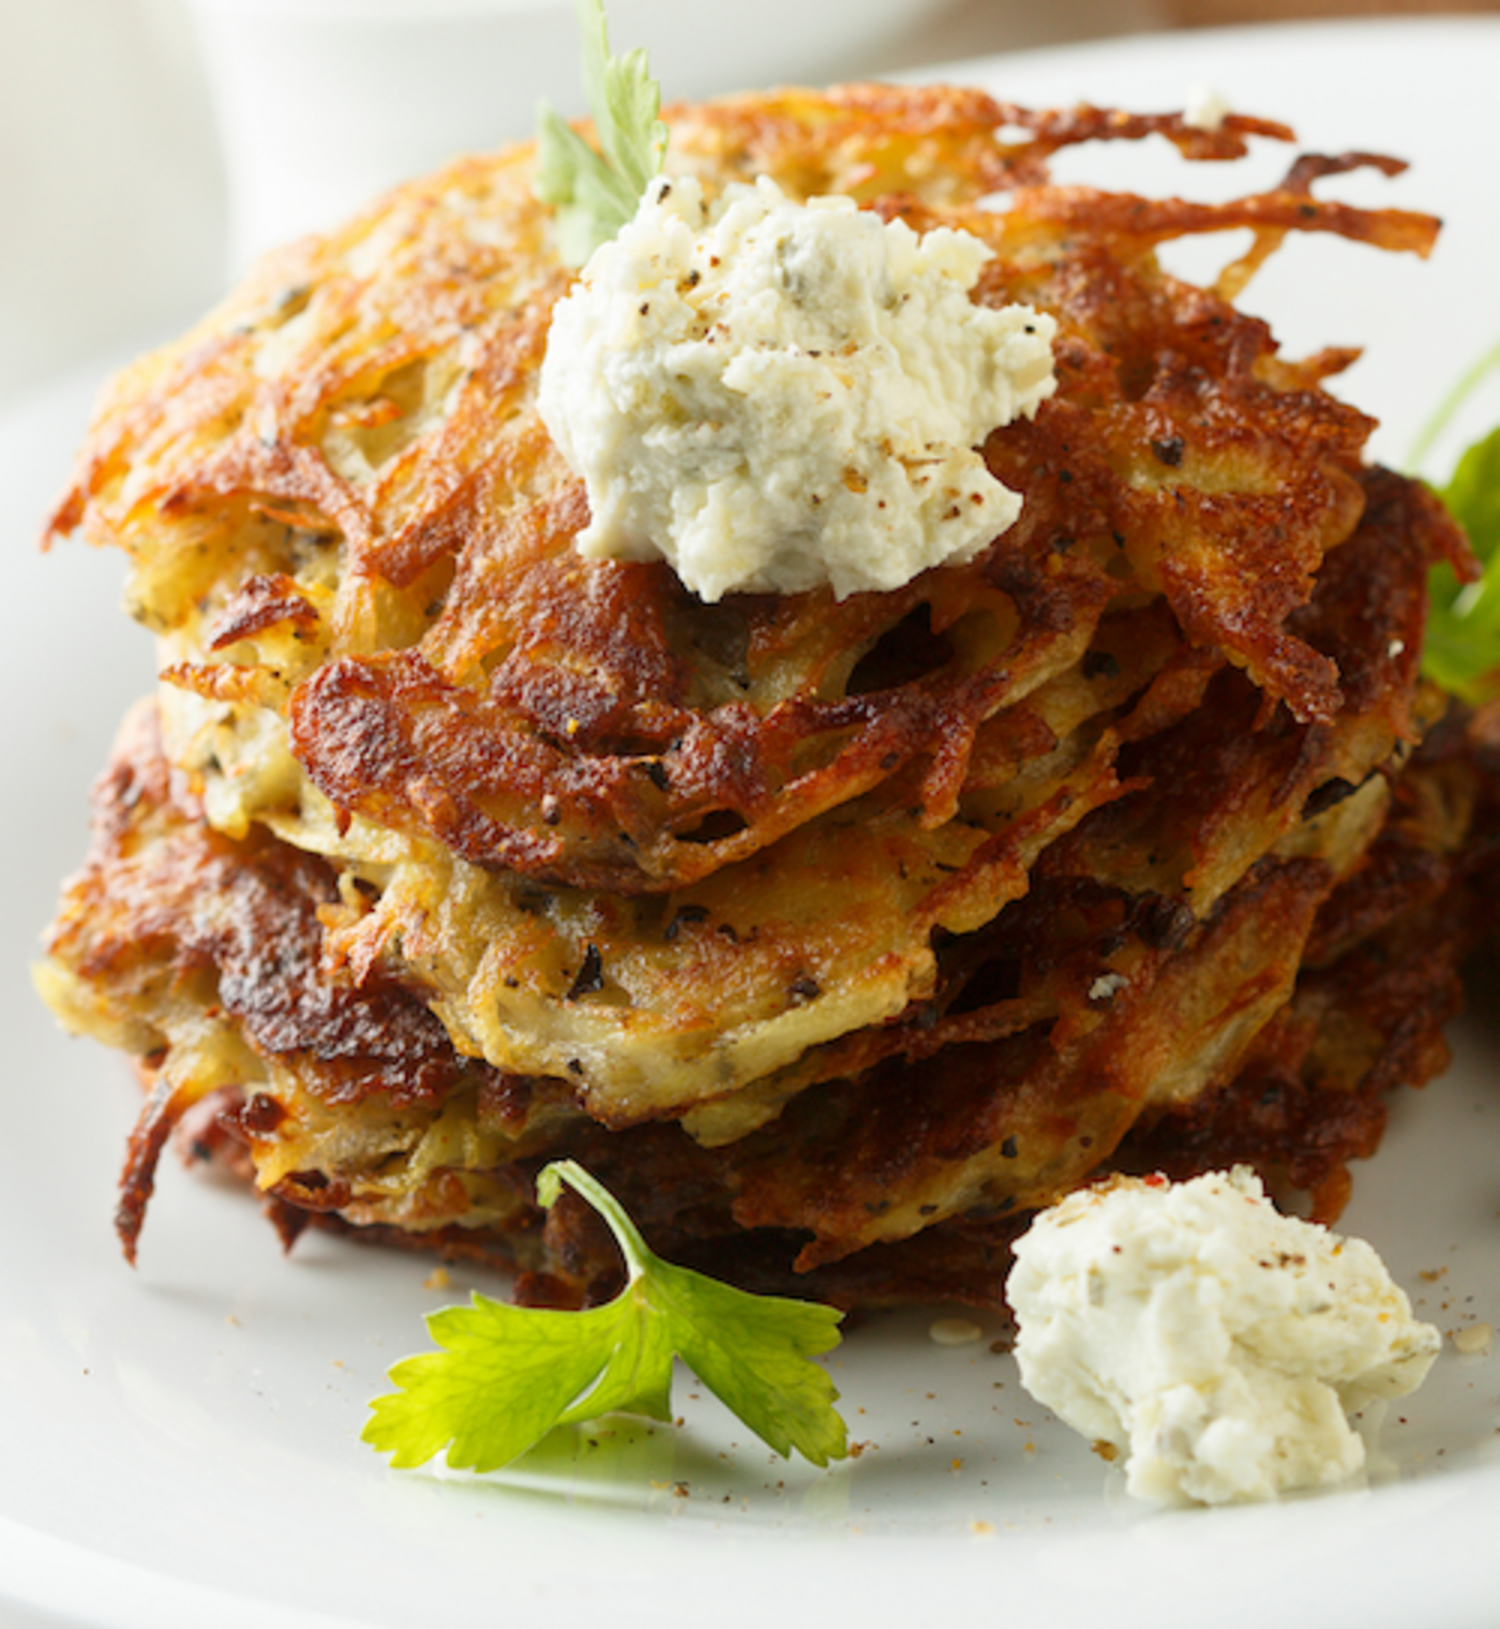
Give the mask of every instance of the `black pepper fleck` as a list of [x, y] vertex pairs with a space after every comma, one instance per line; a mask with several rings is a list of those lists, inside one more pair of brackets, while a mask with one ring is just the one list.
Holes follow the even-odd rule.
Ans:
[[588, 944], [582, 963], [565, 999], [572, 1001], [601, 990], [604, 984], [602, 956], [596, 944]]
[[1090, 650], [1084, 654], [1081, 665], [1084, 678], [1090, 681], [1100, 679], [1113, 679], [1119, 677], [1121, 671], [1118, 661], [1110, 652]]
[[675, 942], [679, 935], [683, 926], [700, 923], [708, 919], [710, 913], [705, 906], [688, 904], [679, 907], [667, 924], [663, 935], [668, 943]]

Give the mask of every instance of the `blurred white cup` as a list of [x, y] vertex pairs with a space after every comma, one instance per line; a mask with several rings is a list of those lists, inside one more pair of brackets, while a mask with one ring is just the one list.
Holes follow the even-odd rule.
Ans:
[[[542, 96], [570, 116], [583, 113], [578, 22], [572, 0], [191, 0], [224, 149], [229, 190], [231, 271], [279, 241], [333, 224], [387, 187], [456, 155], [529, 134]], [[708, 0], [609, 0], [611, 49], [646, 48], [667, 100], [788, 81], [809, 82], [858, 76], [890, 40], [908, 33], [938, 0], [757, 0], [751, 5], [715, 5]]]

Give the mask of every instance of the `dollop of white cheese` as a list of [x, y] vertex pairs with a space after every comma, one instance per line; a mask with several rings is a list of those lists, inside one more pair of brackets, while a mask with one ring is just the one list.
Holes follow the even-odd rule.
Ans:
[[1438, 1330], [1413, 1318], [1410, 1303], [1369, 1244], [1277, 1212], [1253, 1171], [1238, 1168], [1181, 1183], [1123, 1178], [1075, 1193], [1037, 1217], [1019, 1243], [1007, 1292], [1019, 1326], [1016, 1352], [1025, 1389], [1085, 1436], [1129, 1455], [1124, 1469], [1129, 1493], [1163, 1503], [1249, 1501], [1343, 1480], [1363, 1466], [1364, 1445], [1345, 1416], [1377, 1399], [1406, 1395], [1422, 1382], [1440, 1345]]
[[552, 437], [587, 489], [592, 517], [577, 546], [590, 557], [668, 560], [686, 585], [707, 602], [734, 591], [798, 592], [828, 583], [837, 596], [898, 587], [931, 566], [970, 558], [1016, 521], [1022, 500], [991, 475], [977, 449], [992, 430], [1030, 413], [1052, 392], [1052, 319], [1025, 306], [984, 307], [969, 296], [991, 251], [972, 234], [942, 227], [920, 235], [899, 219], [888, 223], [843, 196], [793, 202], [769, 179], [730, 187], [711, 205], [692, 178], [657, 179], [631, 223], [597, 251], [553, 316], [540, 384], [540, 411]]

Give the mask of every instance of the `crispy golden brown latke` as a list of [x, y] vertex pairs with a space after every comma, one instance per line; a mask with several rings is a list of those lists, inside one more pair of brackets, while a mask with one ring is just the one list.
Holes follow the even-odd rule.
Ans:
[[[540, 1249], [529, 1177], [545, 1157], [580, 1157], [642, 1202], [667, 1239], [698, 1256], [716, 1239], [727, 1260], [808, 1272], [878, 1249], [882, 1298], [900, 1298], [898, 1262], [927, 1255], [902, 1242], [935, 1227], [999, 1252], [1016, 1218], [1098, 1172], [1127, 1137], [1170, 1150], [1243, 1148], [1225, 1128], [1245, 1123], [1240, 1080], [1252, 1057], [1311, 1059], [1297, 1115], [1299, 1145], [1241, 1139], [1325, 1190], [1349, 1152], [1368, 1152], [1382, 1113], [1367, 1084], [1423, 1079], [1440, 1060], [1439, 1020], [1451, 1009], [1463, 895], [1445, 901], [1470, 824], [1466, 763], [1416, 779], [1376, 772], [1351, 780], [1340, 731], [1269, 712], [1243, 672], [1221, 663], [1168, 706], [1148, 673], [1120, 730], [1130, 772], [1126, 795], [1090, 813], [1033, 868], [1027, 891], [971, 933], [939, 936], [933, 990], [887, 1022], [805, 1054], [791, 1067], [686, 1118], [702, 1148], [677, 1124], [601, 1125], [576, 1078], [509, 1073], [455, 1052], [415, 989], [378, 958], [355, 980], [325, 950], [344, 908], [336, 870], [253, 826], [241, 841], [212, 830], [186, 780], [163, 759], [152, 713], [137, 714], [99, 791], [94, 858], [68, 896], [49, 949], [50, 996], [71, 1022], [150, 1059], [151, 1090], [126, 1171], [122, 1229], [133, 1244], [165, 1136], [199, 1104], [216, 1098], [279, 1214], [305, 1213], [504, 1254], [555, 1278], [564, 1266]], [[1374, 718], [1384, 746], [1415, 697], [1412, 656], [1436, 510], [1416, 486], [1372, 471], [1363, 523], [1325, 570], [1299, 633], [1348, 672], [1356, 738]], [[1367, 943], [1437, 895], [1445, 910], [1400, 943], [1411, 969], [1375, 1004]], [[877, 1283], [869, 1266], [825, 1274], [830, 1286]], [[1323, 965], [1360, 967], [1328, 997]]]
[[[1425, 255], [1437, 228], [1428, 216], [1345, 207], [1312, 188], [1376, 157], [1300, 158], [1272, 190], [1216, 206], [1054, 185], [1046, 161], [1064, 145], [1165, 136], [1191, 158], [1230, 159], [1284, 128], [1238, 115], [1210, 133], [1169, 115], [1027, 111], [969, 91], [861, 86], [670, 109], [670, 166], [716, 186], [768, 172], [794, 197], [837, 190], [916, 227], [963, 226], [993, 248], [975, 298], [1030, 301], [1058, 319], [1056, 395], [985, 445], [993, 471], [1025, 499], [1021, 520], [968, 566], [940, 568], [889, 594], [693, 597], [663, 564], [584, 562], [571, 548], [588, 506], [534, 413], [549, 310], [568, 285], [523, 147], [462, 162], [392, 194], [346, 228], [275, 255], [197, 331], [121, 376], [104, 402], [52, 526], [128, 552], [131, 609], [160, 638], [165, 682], [157, 706], [135, 717], [98, 792], [94, 854], [65, 896], [41, 982], [64, 1021], [138, 1055], [149, 1091], [123, 1175], [121, 1232], [131, 1250], [171, 1130], [251, 1174], [288, 1238], [304, 1220], [511, 1261], [529, 1294], [568, 1301], [595, 1293], [613, 1269], [607, 1242], [575, 1205], [542, 1218], [530, 1186], [544, 1159], [575, 1156], [620, 1194], [658, 1248], [745, 1281], [860, 1301], [952, 1297], [993, 1305], [1018, 1219], [1118, 1160], [1201, 1166], [1244, 1157], [1336, 1201], [1346, 1160], [1374, 1147], [1384, 1087], [1437, 1069], [1457, 947], [1472, 934], [1473, 755], [1409, 767], [1445, 702], [1418, 680], [1427, 569], [1440, 557], [1471, 570], [1462, 536], [1424, 488], [1363, 462], [1371, 421], [1324, 388], [1352, 352], [1289, 360], [1232, 298], [1287, 233], [1311, 230]], [[1248, 227], [1252, 247], [1207, 290], [1166, 275], [1155, 254], [1171, 238]]]
[[[210, 817], [314, 821], [322, 806], [490, 867], [615, 894], [668, 891], [745, 858], [826, 810], [872, 794], [915, 802], [928, 826], [950, 821], [979, 727], [1077, 659], [1110, 598], [1132, 591], [1162, 594], [1190, 642], [1219, 651], [1306, 722], [1338, 713], [1338, 674], [1288, 627], [1324, 556], [1359, 518], [1357, 475], [1369, 421], [1320, 388], [1348, 352], [1286, 363], [1261, 322], [1160, 272], [1153, 251], [1168, 238], [1249, 225], [1261, 254], [1286, 231], [1329, 231], [1426, 253], [1436, 223], [1397, 211], [1364, 212], [1314, 197], [1311, 180], [1346, 163], [1299, 163], [1281, 188], [1228, 205], [1153, 202], [1046, 184], [1043, 159], [1062, 143], [1164, 132], [1196, 154], [1233, 155], [1259, 123], [1232, 119], [1217, 137], [1170, 119], [1039, 115], [970, 93], [856, 87], [826, 96], [796, 92], [672, 112], [672, 163], [722, 182], [765, 170], [795, 194], [833, 187], [921, 226], [962, 224], [995, 248], [977, 297], [1030, 300], [1058, 317], [1058, 394], [1035, 418], [991, 438], [991, 462], [1026, 498], [1021, 524], [970, 566], [936, 569], [889, 595], [737, 596], [719, 607], [699, 604], [664, 565], [581, 561], [571, 550], [586, 504], [532, 409], [549, 310], [569, 281], [552, 254], [549, 213], [530, 196], [530, 150], [465, 161], [393, 196], [348, 228], [275, 257], [198, 331], [124, 375], [104, 407], [53, 526], [124, 547], [134, 560], [133, 609], [166, 637], [173, 682], [206, 704], [173, 725], [175, 755], [221, 786]], [[265, 767], [286, 726], [297, 769]], [[977, 207], [1003, 185], [1012, 197], [1003, 214]]]
[[[122, 1176], [121, 1234], [132, 1253], [165, 1142], [181, 1125], [197, 1158], [228, 1158], [253, 1179], [288, 1239], [310, 1220], [522, 1268], [529, 1295], [569, 1301], [606, 1289], [616, 1264], [607, 1240], [572, 1208], [545, 1219], [531, 1195], [535, 1170], [550, 1157], [580, 1158], [622, 1197], [658, 1249], [759, 1287], [795, 1288], [852, 1303], [950, 1298], [997, 1306], [1010, 1238], [1028, 1210], [1118, 1161], [1195, 1169], [1233, 1157], [1313, 1188], [1336, 1213], [1347, 1160], [1374, 1150], [1389, 1087], [1426, 1081], [1446, 1060], [1440, 1028], [1459, 1003], [1457, 964], [1482, 927], [1475, 895], [1463, 885], [1476, 791], [1473, 765], [1459, 741], [1403, 777], [1377, 839], [1337, 885], [1327, 857], [1264, 860], [1199, 927], [1183, 912], [1080, 879], [1042, 884], [971, 949], [967, 988], [976, 1024], [951, 1007], [947, 1045], [896, 1048], [876, 1068], [808, 1090], [776, 1126], [713, 1150], [666, 1122], [612, 1132], [578, 1111], [564, 1083], [509, 1075], [455, 1053], [420, 1001], [380, 976], [356, 990], [322, 967], [318, 915], [335, 893], [328, 865], [258, 831], [238, 843], [215, 832], [163, 757], [150, 709], [133, 714], [96, 794], [94, 851], [68, 892], [48, 949], [49, 997], [70, 1021], [139, 1055], [149, 1091]], [[1328, 853], [1341, 846], [1322, 815]]]

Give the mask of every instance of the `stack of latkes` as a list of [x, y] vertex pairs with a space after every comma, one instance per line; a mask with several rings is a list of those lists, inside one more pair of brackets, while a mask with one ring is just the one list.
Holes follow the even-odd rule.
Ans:
[[[207, 323], [114, 382], [51, 526], [127, 552], [130, 609], [160, 640], [163, 687], [130, 717], [97, 795], [94, 846], [53, 927], [40, 982], [64, 1022], [133, 1053], [147, 1090], [123, 1175], [120, 1231], [131, 1253], [166, 1140], [247, 1171], [288, 1239], [308, 1220], [513, 1264], [523, 1298], [576, 1304], [609, 1286], [614, 1251], [577, 1207], [538, 1211], [532, 1179], [549, 1158], [573, 1156], [618, 1194], [658, 1251], [733, 1279], [846, 1301], [999, 1300], [1010, 1239], [1027, 1214], [1106, 1168], [1253, 1165], [1337, 1211], [1348, 1161], [1378, 1141], [1384, 1089], [1437, 1071], [1472, 913], [1461, 885], [1475, 792], [1467, 760], [1419, 666], [1430, 563], [1470, 567], [1464, 540], [1424, 488], [1361, 459], [1371, 421], [1323, 388], [1352, 352], [1289, 361], [1230, 297], [1287, 232], [1322, 231], [1425, 254], [1437, 223], [1314, 197], [1313, 181], [1376, 158], [1301, 159], [1275, 190], [1214, 206], [1053, 185], [1046, 163], [1065, 144], [1164, 135], [1191, 158], [1228, 159], [1287, 130], [1244, 117], [1205, 131], [1176, 116], [1030, 112], [965, 90], [856, 87], [669, 109], [670, 168], [718, 185], [767, 173], [794, 197], [841, 192], [917, 228], [960, 225], [994, 248], [975, 298], [1030, 303], [1057, 317], [1056, 396], [986, 445], [994, 473], [1025, 497], [1021, 521], [970, 564], [937, 569], [888, 594], [693, 597], [665, 564], [585, 562], [572, 547], [589, 509], [533, 408], [551, 307], [569, 285], [527, 146], [463, 162], [394, 194], [342, 231], [273, 256]], [[1248, 226], [1253, 246], [1209, 291], [1168, 277], [1155, 256], [1163, 240]]]

